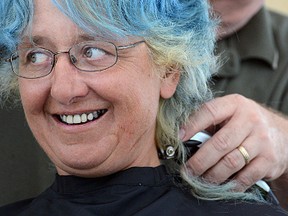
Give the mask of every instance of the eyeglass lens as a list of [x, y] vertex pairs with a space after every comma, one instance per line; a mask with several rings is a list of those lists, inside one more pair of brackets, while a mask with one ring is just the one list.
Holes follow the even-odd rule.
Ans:
[[[113, 66], [117, 61], [117, 50], [116, 46], [112, 43], [103, 41], [87, 41], [75, 45], [68, 51], [71, 62], [74, 66], [80, 70], [84, 71], [89, 72], [101, 71]], [[55, 53], [49, 50], [43, 48], [33, 47], [35, 48], [23, 49], [19, 50], [13, 54], [10, 59], [13, 71], [20, 77], [29, 78], [37, 78], [45, 76], [49, 74], [52, 70], [56, 62], [56, 56], [62, 53], [68, 53], [66, 52], [59, 52]]]

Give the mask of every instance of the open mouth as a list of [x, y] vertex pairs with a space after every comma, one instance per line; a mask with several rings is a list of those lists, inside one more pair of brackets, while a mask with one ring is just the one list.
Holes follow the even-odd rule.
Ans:
[[84, 113], [72, 115], [59, 115], [58, 118], [61, 122], [70, 125], [74, 125], [85, 124], [85, 123], [93, 121], [100, 118], [102, 116], [107, 112], [107, 109], [102, 109], [104, 110], [99, 110], [88, 113]]

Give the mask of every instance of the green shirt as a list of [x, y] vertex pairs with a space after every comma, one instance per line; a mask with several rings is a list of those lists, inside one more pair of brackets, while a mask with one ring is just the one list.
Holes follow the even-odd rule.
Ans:
[[219, 96], [234, 93], [238, 93], [273, 108], [288, 114], [288, 17], [271, 12], [263, 7], [246, 25], [246, 26], [236, 33], [218, 42], [217, 53], [221, 53], [222, 65], [219, 72], [214, 78], [212, 88], [215, 92], [215, 96]]

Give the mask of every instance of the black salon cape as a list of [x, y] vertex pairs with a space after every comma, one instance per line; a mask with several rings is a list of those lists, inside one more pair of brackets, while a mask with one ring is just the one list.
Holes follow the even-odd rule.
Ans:
[[91, 179], [69, 176], [57, 176], [52, 186], [36, 198], [23, 201], [0, 208], [0, 215], [3, 216], [41, 216], [125, 216], [133, 215], [142, 216], [177, 216], [181, 215], [212, 216], [217, 215], [250, 216], [269, 216], [287, 215], [282, 209], [277, 206], [243, 202], [239, 201], [220, 202], [212, 201], [202, 201], [195, 198], [185, 190], [174, 185], [175, 178], [168, 175], [164, 166], [160, 166], [155, 168], [132, 168], [106, 177]]

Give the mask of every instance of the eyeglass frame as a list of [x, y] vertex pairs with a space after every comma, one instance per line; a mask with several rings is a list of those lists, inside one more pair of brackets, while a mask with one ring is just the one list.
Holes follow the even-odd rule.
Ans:
[[[14, 68], [13, 64], [12, 62], [16, 59], [20, 57], [18, 56], [19, 57], [13, 59], [13, 55], [19, 51], [17, 51], [13, 52], [9, 58], [3, 60], [6, 62], [9, 62], [13, 72], [17, 77], [20, 77], [26, 79], [35, 79], [42, 78], [49, 75], [52, 72], [55, 65], [57, 61], [56, 58], [57, 55], [64, 53], [68, 54], [70, 62], [74, 67], [83, 72], [100, 72], [108, 69], [112, 67], [118, 62], [119, 56], [118, 51], [136, 47], [138, 45], [145, 42], [144, 40], [138, 41], [134, 43], [126, 45], [123, 45], [117, 46], [112, 42], [106, 41], [96, 40], [94, 41], [86, 41], [78, 43], [70, 47], [68, 51], [62, 51], [56, 52], [56, 53], [48, 49], [40, 47], [37, 48], [39, 48], [49, 52], [49, 53], [53, 54], [53, 63], [50, 70], [47, 74], [37, 77], [28, 77], [22, 76], [15, 71]], [[72, 60], [70, 53], [71, 49], [76, 46], [82, 43], [94, 42], [98, 42], [97, 41], [101, 42], [105, 42], [111, 44], [115, 47], [115, 54], [116, 54], [115, 58], [115, 62], [111, 65], [106, 68], [102, 69], [91, 70], [83, 70], [77, 67], [73, 61]]]

